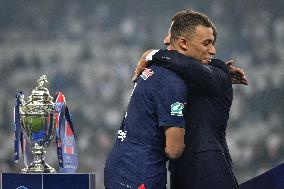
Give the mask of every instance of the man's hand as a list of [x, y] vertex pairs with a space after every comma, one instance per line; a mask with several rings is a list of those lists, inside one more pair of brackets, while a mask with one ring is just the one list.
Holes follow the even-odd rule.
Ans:
[[132, 81], [135, 81], [144, 69], [147, 67], [148, 63], [146, 60], [147, 55], [153, 50], [146, 50], [148, 51], [144, 52], [142, 56], [138, 62], [137, 66], [134, 72], [134, 75]]
[[235, 84], [239, 84], [248, 85], [248, 82], [246, 78], [244, 70], [243, 70], [240, 68], [233, 66], [234, 62], [234, 60], [230, 60], [226, 62], [226, 64], [228, 67], [231, 75], [232, 83]]

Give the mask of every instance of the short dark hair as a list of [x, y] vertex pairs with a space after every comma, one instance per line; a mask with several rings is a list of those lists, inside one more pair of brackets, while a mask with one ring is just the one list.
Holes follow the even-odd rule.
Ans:
[[197, 26], [211, 27], [213, 29], [214, 41], [215, 42], [217, 37], [217, 33], [216, 28], [209, 18], [205, 14], [188, 9], [186, 10], [177, 12], [172, 18], [172, 25], [170, 29], [171, 35], [171, 40], [182, 36], [186, 37], [189, 39], [194, 33]]

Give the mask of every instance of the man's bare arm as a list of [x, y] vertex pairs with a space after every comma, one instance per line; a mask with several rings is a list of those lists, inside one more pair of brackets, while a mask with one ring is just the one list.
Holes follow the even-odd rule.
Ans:
[[182, 153], [185, 147], [184, 140], [185, 129], [184, 128], [174, 127], [167, 127], [165, 130], [166, 141], [165, 152], [169, 159], [177, 159]]

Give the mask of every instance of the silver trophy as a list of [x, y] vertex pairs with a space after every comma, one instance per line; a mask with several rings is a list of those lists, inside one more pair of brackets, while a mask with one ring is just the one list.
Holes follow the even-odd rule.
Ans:
[[55, 127], [55, 106], [49, 93], [48, 89], [44, 87], [44, 83], [48, 83], [46, 75], [42, 75], [37, 82], [37, 86], [32, 92], [32, 93], [28, 98], [27, 102], [24, 101], [24, 94], [20, 98], [21, 104], [19, 108], [20, 117], [21, 123], [21, 127], [25, 138], [29, 144], [33, 156], [33, 160], [31, 164], [26, 168], [22, 169], [22, 173], [53, 173], [57, 171], [47, 164], [44, 159], [45, 150], [54, 137]]

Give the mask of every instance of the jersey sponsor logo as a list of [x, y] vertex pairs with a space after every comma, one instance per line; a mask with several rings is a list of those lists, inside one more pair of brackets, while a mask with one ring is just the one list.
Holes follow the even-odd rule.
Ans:
[[154, 74], [154, 71], [150, 70], [152, 69], [146, 68], [145, 68], [141, 75], [142, 79], [145, 80], [146, 80]]
[[172, 104], [171, 107], [171, 115], [179, 116], [183, 116], [183, 114], [184, 104], [179, 102], [176, 102]]
[[121, 141], [125, 141], [124, 140], [126, 137], [127, 131], [119, 130], [118, 131], [118, 137]]

